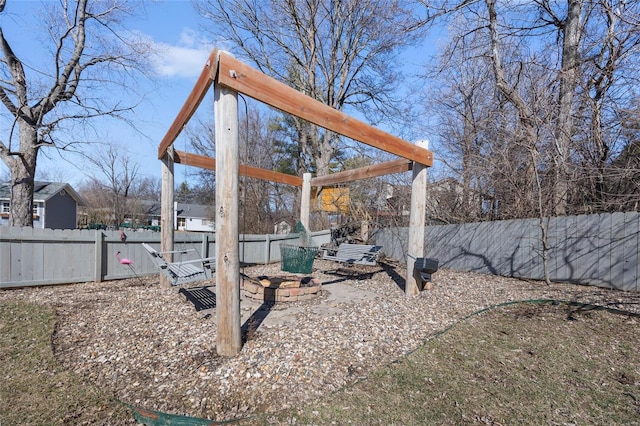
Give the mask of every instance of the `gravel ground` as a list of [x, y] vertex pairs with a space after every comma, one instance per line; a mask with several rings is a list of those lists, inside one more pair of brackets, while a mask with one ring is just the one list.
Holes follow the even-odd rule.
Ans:
[[[567, 284], [551, 284], [441, 269], [433, 277], [433, 288], [415, 297], [406, 298], [401, 287], [405, 273], [402, 267], [385, 264], [375, 267], [339, 267], [336, 263], [316, 259], [313, 276], [323, 281], [322, 296], [313, 301], [264, 305], [244, 299], [241, 307], [247, 340], [238, 356], [227, 358], [217, 356], [215, 310], [196, 312], [192, 304], [177, 294], [177, 289], [160, 288], [157, 276], [116, 281], [0, 291], [0, 300], [19, 299], [55, 306], [59, 319], [53, 339], [54, 352], [63, 365], [102, 387], [112, 389], [120, 400], [147, 409], [219, 420], [249, 416], [254, 413], [275, 411], [316, 399], [349, 383], [365, 378], [372, 370], [414, 350], [433, 335], [473, 312], [500, 303], [519, 300], [546, 298], [597, 304], [640, 313], [640, 294]], [[241, 271], [250, 277], [282, 275], [279, 264], [247, 267]]]

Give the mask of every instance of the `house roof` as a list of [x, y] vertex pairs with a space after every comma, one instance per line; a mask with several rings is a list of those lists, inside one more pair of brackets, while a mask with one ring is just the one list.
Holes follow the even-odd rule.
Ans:
[[[62, 191], [64, 191], [70, 195], [74, 199], [78, 205], [83, 206], [87, 204], [82, 197], [67, 183], [59, 182], [54, 182], [34, 181], [34, 201], [45, 202]], [[11, 183], [5, 182], [0, 184], [0, 199], [4, 199], [9, 200], [11, 196]]]
[[[203, 205], [180, 203], [178, 203], [176, 208], [178, 217], [198, 218], [207, 219], [213, 219], [215, 215], [214, 208], [210, 205]], [[137, 200], [137, 205], [144, 207], [144, 213], [150, 216], [161, 216], [161, 204], [159, 200], [155, 201], [151, 200]]]
[[187, 217], [196, 218], [213, 219], [215, 215], [214, 210], [212, 206], [192, 204], [178, 203], [177, 206], [177, 217]]

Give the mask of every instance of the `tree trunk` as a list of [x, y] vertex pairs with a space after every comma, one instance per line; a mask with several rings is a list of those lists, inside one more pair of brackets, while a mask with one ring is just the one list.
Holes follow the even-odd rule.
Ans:
[[[496, 0], [486, 0], [489, 18], [489, 31], [491, 47], [490, 57], [497, 88], [507, 100], [517, 111], [521, 134], [516, 137], [517, 144], [527, 151], [537, 150], [537, 133], [535, 115], [526, 101], [517, 90], [516, 86], [509, 83], [505, 75], [505, 71], [502, 61], [499, 41], [500, 37], [498, 29], [498, 17], [496, 11]], [[524, 217], [536, 211], [535, 206], [535, 184], [533, 180], [534, 167], [538, 167], [526, 158], [526, 170], [521, 183], [516, 175], [516, 182], [520, 183], [517, 188], [522, 192], [515, 195], [517, 217]]]
[[574, 94], [578, 76], [579, 54], [579, 46], [582, 34], [581, 18], [583, 5], [583, 0], [568, 0], [567, 17], [560, 29], [563, 36], [562, 55], [558, 104], [558, 117], [555, 134], [556, 148], [554, 155], [554, 165], [555, 169], [554, 178], [553, 202], [555, 214], [559, 216], [566, 214], [568, 190], [569, 184], [568, 164], [569, 158], [569, 150], [573, 133], [573, 114], [572, 116]]
[[9, 221], [9, 226], [18, 226], [33, 227], [33, 206], [34, 184], [38, 151], [36, 130], [22, 120], [18, 120], [19, 125], [20, 143], [20, 153], [8, 157], [5, 162], [9, 167], [11, 175], [11, 213]]

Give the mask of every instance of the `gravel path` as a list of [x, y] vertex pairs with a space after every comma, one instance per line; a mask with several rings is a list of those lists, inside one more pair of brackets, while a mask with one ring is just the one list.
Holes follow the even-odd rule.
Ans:
[[[120, 400], [148, 409], [218, 420], [228, 419], [295, 406], [341, 388], [346, 384], [366, 377], [373, 370], [413, 350], [430, 337], [469, 314], [489, 306], [508, 301], [547, 298], [598, 304], [640, 313], [640, 294], [565, 284], [546, 285], [540, 282], [442, 270], [434, 274], [433, 289], [407, 299], [400, 287], [405, 272], [400, 266], [338, 268], [333, 262], [315, 260], [313, 276], [323, 281], [322, 296], [316, 300], [267, 306], [245, 299], [241, 306], [247, 341], [238, 357], [223, 358], [216, 355], [216, 333], [215, 310], [196, 312], [192, 305], [177, 294], [177, 289], [160, 288], [156, 277], [106, 282], [0, 291], [0, 300], [21, 299], [54, 306], [60, 315], [53, 341], [55, 355], [66, 366], [100, 386], [112, 389]], [[242, 271], [250, 277], [283, 275], [277, 264], [250, 267]]]

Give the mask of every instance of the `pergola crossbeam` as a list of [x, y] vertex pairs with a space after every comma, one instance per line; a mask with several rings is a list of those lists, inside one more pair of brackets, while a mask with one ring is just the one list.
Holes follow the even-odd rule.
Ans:
[[317, 187], [334, 185], [363, 179], [410, 171], [412, 168], [412, 162], [406, 159], [395, 160], [359, 168], [317, 177], [311, 179], [311, 186]]
[[[239, 165], [239, 171], [240, 175], [269, 181], [298, 187], [302, 187], [302, 178], [295, 176], [269, 170], [246, 165]], [[175, 150], [175, 163], [202, 168], [216, 171], [216, 162], [215, 158], [202, 155]]]
[[162, 160], [168, 148], [177, 138], [186, 124], [193, 115], [204, 98], [213, 83], [217, 67], [218, 51], [214, 49], [210, 55], [194, 87], [165, 135], [161, 141], [158, 148], [158, 159]]
[[329, 130], [371, 146], [427, 166], [433, 166], [433, 155], [431, 151], [407, 142], [402, 139], [371, 126], [308, 96], [280, 82], [241, 62], [225, 53], [221, 52], [219, 56], [219, 70], [216, 76], [216, 83], [232, 89], [278, 109], [301, 118]]

